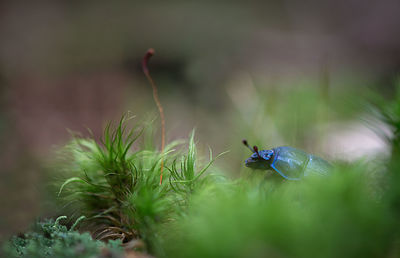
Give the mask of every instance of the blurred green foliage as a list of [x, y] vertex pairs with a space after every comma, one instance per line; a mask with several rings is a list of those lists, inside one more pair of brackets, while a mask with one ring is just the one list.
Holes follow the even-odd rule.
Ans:
[[[75, 137], [60, 153], [62, 158], [55, 169], [64, 178], [55, 185], [66, 214], [76, 217], [84, 215], [88, 218], [85, 227], [101, 240], [120, 239], [124, 243], [141, 239], [146, 243], [145, 251], [157, 257], [397, 257], [400, 253], [400, 225], [398, 221], [400, 214], [400, 133], [400, 97], [389, 103], [382, 101], [373, 108], [377, 117], [392, 130], [385, 138], [391, 149], [391, 156], [383, 157], [378, 153], [373, 157], [347, 163], [337, 161], [330, 175], [323, 177], [307, 177], [299, 181], [274, 180], [264, 172], [247, 171], [234, 180], [208, 171], [215, 159], [211, 151], [209, 161], [204, 164], [195, 144], [194, 133], [189, 137], [187, 150], [181, 150], [182, 141], [172, 141], [161, 154], [153, 144], [154, 129], [151, 124], [129, 128], [129, 119], [123, 117], [116, 126], [108, 125], [100, 142], [92, 138]], [[272, 138], [274, 131], [270, 129], [276, 125], [275, 134], [287, 139], [293, 133], [300, 138], [292, 141], [300, 145], [310, 131], [316, 130], [314, 126], [335, 117], [331, 107], [341, 102], [335, 99], [323, 100], [320, 92], [311, 87], [306, 90], [278, 90], [266, 99], [255, 99], [255, 105], [247, 106], [248, 122], [259, 121], [252, 134], [261, 135], [259, 129], [269, 120], [278, 122], [265, 126], [266, 137]], [[163, 184], [159, 183], [162, 159], [165, 164]], [[265, 110], [257, 115], [256, 110]], [[258, 115], [265, 119], [257, 119]]]
[[235, 125], [234, 130], [236, 130], [242, 135], [246, 135], [250, 142], [254, 142], [258, 145], [268, 145], [264, 147], [273, 147], [281, 145], [283, 143], [302, 148], [306, 147], [319, 149], [325, 131], [321, 127], [331, 123], [352, 120], [356, 116], [363, 112], [363, 107], [364, 97], [362, 93], [355, 93], [356, 89], [350, 87], [345, 90], [322, 85], [317, 81], [309, 79], [305, 80], [299, 80], [295, 82], [271, 82], [266, 81], [245, 84], [235, 89], [229, 90], [229, 94], [237, 111], [233, 113]]
[[385, 199], [380, 201], [370, 192], [369, 182], [372, 178], [366, 173], [368, 169], [366, 165], [357, 164], [350, 166], [337, 166], [330, 177], [308, 178], [300, 182], [285, 182], [278, 185], [273, 182], [267, 182], [261, 177], [251, 180], [239, 180], [232, 189], [219, 188], [216, 193], [210, 194], [207, 189], [196, 197], [188, 214], [172, 227], [166, 241], [167, 257], [385, 257], [392, 248], [395, 229], [393, 227], [394, 219]]
[[[400, 107], [400, 93], [395, 98], [392, 102], [382, 101], [375, 107], [379, 118], [390, 128], [392, 133], [387, 134], [386, 139], [392, 150], [390, 158], [384, 158], [378, 153], [372, 158], [346, 164], [336, 163], [331, 175], [327, 177], [304, 178], [301, 182], [272, 181], [255, 172], [252, 176], [242, 177], [228, 187], [224, 186], [217, 186], [217, 191], [206, 188], [194, 198], [188, 213], [164, 230], [174, 234], [167, 234], [165, 243], [166, 257], [345, 257], [400, 257], [399, 225], [400, 175]], [[308, 109], [309, 114], [324, 112], [318, 109]], [[302, 101], [307, 109], [308, 103], [302, 97]], [[298, 113], [305, 108], [299, 106]], [[283, 111], [282, 117], [289, 118]]]

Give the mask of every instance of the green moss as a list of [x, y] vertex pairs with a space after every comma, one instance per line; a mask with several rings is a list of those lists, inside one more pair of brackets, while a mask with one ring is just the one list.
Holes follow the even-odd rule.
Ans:
[[300, 182], [288, 182], [278, 185], [257, 179], [252, 182], [240, 180], [228, 189], [222, 187], [215, 193], [211, 194], [207, 191], [195, 196], [188, 214], [166, 230], [173, 233], [168, 236], [165, 243], [166, 257], [356, 257], [385, 257], [392, 246], [394, 230], [392, 226], [394, 221], [386, 202], [378, 202], [374, 196], [370, 194], [369, 183], [370, 178], [364, 173], [367, 167], [360, 165], [348, 167], [339, 166], [329, 177], [309, 178]]
[[[194, 140], [194, 133], [191, 135], [187, 152], [173, 150], [181, 145], [182, 141], [175, 141], [167, 145], [163, 153], [154, 148], [132, 148], [136, 140], [142, 136], [143, 128], [127, 129], [127, 120], [123, 117], [114, 129], [110, 124], [106, 127], [101, 144], [90, 138], [75, 137], [61, 153], [64, 158], [57, 170], [63, 174], [65, 179], [60, 183], [59, 192], [60, 199], [67, 208], [66, 213], [73, 211], [76, 214], [85, 215], [91, 224], [91, 230], [95, 232], [98, 239], [120, 239], [124, 242], [139, 238], [145, 241], [148, 250], [155, 250], [158, 241], [156, 231], [158, 226], [168, 222], [176, 214], [182, 212], [188, 204], [189, 196], [200, 187], [211, 180], [210, 176], [204, 173], [214, 161], [210, 150], [210, 161], [203, 168], [199, 169], [196, 158], [196, 148]], [[160, 181], [161, 159], [165, 166], [162, 185]], [[181, 165], [177, 167], [177, 160], [181, 160]], [[148, 139], [145, 131], [143, 139]], [[153, 146], [147, 142], [146, 146]], [[145, 130], [152, 131], [151, 127]]]
[[115, 255], [115, 257], [122, 257], [123, 251], [121, 245], [121, 241], [117, 240], [106, 243], [92, 239], [91, 235], [87, 232], [83, 233], [82, 234], [72, 228], [69, 231], [66, 226], [60, 224], [61, 219], [66, 219], [65, 215], [55, 220], [47, 220], [35, 223], [31, 231], [19, 236], [14, 236], [5, 244], [4, 249], [5, 254], [9, 257], [74, 257], [78, 258], [91, 257], [96, 257], [107, 250], [107, 252]]
[[[400, 97], [388, 103], [382, 101], [374, 110], [381, 120], [391, 128], [392, 133], [384, 137], [393, 149], [390, 158], [383, 158], [378, 154], [376, 158], [345, 164], [336, 162], [332, 173], [325, 177], [308, 177], [299, 181], [271, 180], [262, 172], [252, 171], [236, 180], [229, 180], [220, 175], [208, 172], [215, 159], [210, 151], [209, 161], [202, 163], [197, 152], [193, 132], [184, 148], [181, 141], [175, 141], [167, 145], [164, 152], [160, 153], [151, 141], [153, 130], [152, 126], [128, 128], [128, 119], [122, 118], [116, 126], [107, 125], [101, 142], [91, 138], [75, 137], [60, 153], [62, 158], [54, 170], [64, 177], [58, 183], [55, 193], [64, 207], [65, 214], [88, 217], [84, 222], [96, 238], [109, 241], [107, 245], [102, 242], [92, 240], [88, 233], [80, 234], [59, 224], [61, 217], [55, 222], [38, 223], [35, 229], [21, 237], [14, 237], [7, 245], [6, 251], [10, 256], [43, 257], [80, 257], [79, 255], [97, 255], [102, 248], [119, 251], [121, 242], [109, 239], [119, 239], [124, 242], [140, 239], [145, 242], [145, 251], [159, 257], [399, 257], [400, 172]], [[308, 111], [313, 110], [310, 105], [301, 118], [306, 126], [318, 120], [308, 119]], [[160, 186], [161, 160], [165, 164], [163, 182]], [[301, 98], [307, 99], [308, 94], [304, 93]], [[286, 111], [279, 114], [284, 118]], [[298, 133], [300, 140], [305, 137]], [[289, 127], [284, 122], [281, 127]]]

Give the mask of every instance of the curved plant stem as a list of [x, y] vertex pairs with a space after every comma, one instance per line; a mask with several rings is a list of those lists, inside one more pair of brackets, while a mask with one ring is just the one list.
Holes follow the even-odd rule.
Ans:
[[[154, 49], [150, 48], [146, 53], [142, 61], [142, 65], [143, 71], [146, 77], [150, 83], [152, 87], [153, 91], [153, 97], [159, 110], [161, 122], [161, 130], [162, 128], [161, 137], [161, 153], [163, 153], [165, 145], [165, 120], [164, 115], [163, 108], [159, 100], [157, 87], [149, 73], [148, 64], [149, 59], [154, 55]], [[161, 159], [160, 174], [160, 185], [162, 184], [163, 174], [164, 160], [163, 156]]]

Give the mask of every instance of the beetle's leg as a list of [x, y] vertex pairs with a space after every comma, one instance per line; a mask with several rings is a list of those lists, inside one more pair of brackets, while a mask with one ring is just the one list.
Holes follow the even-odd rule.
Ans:
[[275, 164], [274, 166], [275, 160], [271, 165], [272, 168], [283, 177], [288, 180], [301, 180], [298, 178], [290, 178], [285, 175], [278, 170], [275, 166]]

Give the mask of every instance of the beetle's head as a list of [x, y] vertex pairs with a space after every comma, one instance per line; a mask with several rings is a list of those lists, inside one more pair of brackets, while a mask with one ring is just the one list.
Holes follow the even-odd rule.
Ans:
[[246, 167], [248, 167], [254, 169], [264, 169], [264, 170], [269, 168], [274, 151], [272, 150], [258, 150], [257, 145], [252, 148], [248, 145], [246, 140], [243, 140], [243, 144], [247, 146], [253, 153], [245, 162]]

